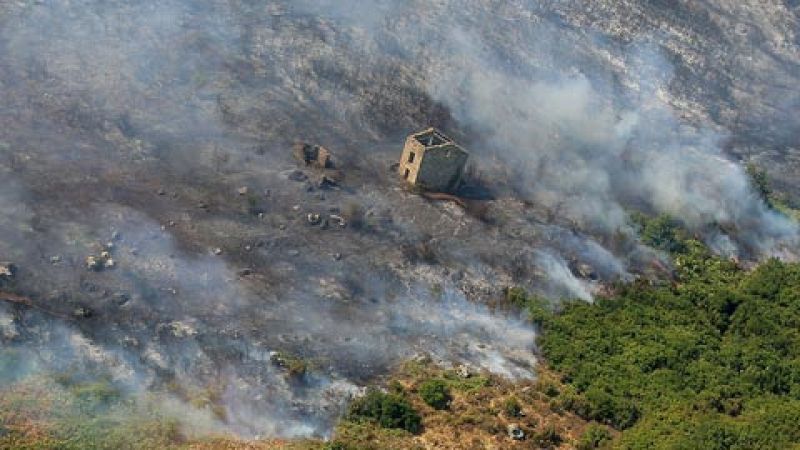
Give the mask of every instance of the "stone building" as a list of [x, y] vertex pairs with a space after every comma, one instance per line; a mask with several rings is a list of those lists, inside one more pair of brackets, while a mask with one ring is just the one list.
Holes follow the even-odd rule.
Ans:
[[293, 145], [293, 154], [296, 160], [304, 165], [322, 169], [328, 169], [333, 168], [333, 161], [331, 153], [325, 147], [302, 142], [298, 142]]
[[439, 192], [451, 192], [457, 189], [461, 181], [469, 154], [452, 140], [439, 131], [433, 128], [409, 136], [406, 141], [398, 168], [400, 175], [411, 184], [427, 190]]

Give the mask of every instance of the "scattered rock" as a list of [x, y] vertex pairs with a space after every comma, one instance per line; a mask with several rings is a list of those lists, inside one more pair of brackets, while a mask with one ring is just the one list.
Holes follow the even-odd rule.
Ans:
[[308, 176], [303, 172], [299, 170], [294, 170], [288, 175], [288, 179], [291, 181], [299, 182], [303, 182], [307, 180]]
[[157, 190], [157, 195], [162, 196], [166, 195], [166, 191], [162, 188], [161, 188]]
[[123, 306], [129, 302], [131, 298], [129, 297], [131, 296], [126, 293], [118, 293], [113, 295], [112, 299], [113, 303], [114, 303], [119, 306]]
[[245, 187], [240, 187], [237, 191], [238, 195], [243, 196], [247, 194], [249, 190], [248, 191], [248, 187], [244, 186]]
[[343, 256], [342, 254], [337, 252], [338, 253], [334, 253], [333, 256], [334, 260], [339, 261], [341, 260]]
[[14, 277], [16, 272], [16, 267], [13, 263], [9, 262], [0, 262], [0, 279], [10, 279]]
[[319, 225], [321, 222], [321, 218], [320, 214], [313, 213], [309, 213], [307, 216], [307, 220], [309, 224], [314, 225]]
[[330, 177], [323, 175], [317, 183], [317, 187], [325, 190], [338, 189], [338, 183]]
[[72, 313], [73, 316], [77, 318], [88, 318], [92, 316], [94, 312], [90, 309], [85, 307], [79, 307], [75, 309], [74, 309]]
[[344, 228], [347, 226], [347, 222], [345, 218], [339, 215], [333, 214], [329, 215], [331, 221], [335, 222], [340, 228]]
[[595, 271], [590, 265], [584, 263], [580, 263], [577, 268], [578, 274], [585, 279], [596, 280], [598, 279], [598, 275]]
[[511, 439], [520, 441], [525, 439], [525, 435], [524, 431], [520, 428], [518, 424], [512, 423], [507, 426], [507, 430], [508, 434]]
[[109, 250], [103, 250], [98, 257], [94, 255], [87, 256], [85, 262], [87, 270], [92, 271], [100, 271], [104, 269], [111, 269], [115, 267], [115, 263]]
[[243, 268], [245, 269], [240, 269], [237, 273], [238, 276], [243, 277], [251, 275], [253, 273], [252, 269], [248, 268]]
[[301, 253], [297, 250], [290, 250], [286, 253], [290, 256], [294, 257], [299, 255]]
[[93, 256], [87, 256], [86, 260], [85, 261], [87, 270], [94, 271], [99, 271], [102, 267], [102, 263], [97, 257]]
[[56, 256], [51, 256], [50, 259], [51, 264], [57, 264], [61, 262], [62, 261], [62, 257], [58, 255], [54, 255]]
[[221, 248], [217, 247], [213, 249], [212, 248], [212, 253], [217, 256], [222, 254], [223, 252], [223, 250]]
[[195, 328], [190, 324], [186, 322], [180, 321], [175, 321], [169, 324], [169, 330], [172, 335], [179, 338], [188, 337], [194, 336], [198, 334]]
[[467, 366], [462, 364], [463, 365], [459, 365], [456, 369], [456, 374], [457, 372], [458, 376], [465, 379], [470, 377], [471, 373], [468, 367]]

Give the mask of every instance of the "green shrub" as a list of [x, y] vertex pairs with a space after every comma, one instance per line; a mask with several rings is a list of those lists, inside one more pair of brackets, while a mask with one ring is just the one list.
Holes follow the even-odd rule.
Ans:
[[595, 424], [593, 424], [588, 427], [579, 440], [577, 446], [577, 450], [592, 450], [600, 448], [612, 439], [610, 432], [605, 427]]
[[543, 430], [536, 433], [532, 436], [531, 441], [539, 448], [546, 448], [546, 449], [558, 447], [563, 441], [562, 437], [558, 434], [553, 426], [549, 425]]
[[309, 365], [307, 361], [301, 358], [285, 352], [280, 352], [272, 356], [272, 362], [278, 366], [286, 370], [288, 376], [296, 380], [303, 379], [309, 370]]
[[640, 213], [634, 213], [632, 216], [632, 221], [638, 225], [641, 239], [644, 243], [654, 248], [662, 250], [671, 253], [680, 253], [686, 250], [685, 242], [685, 238], [678, 222], [670, 216], [663, 214], [653, 218]]
[[503, 403], [503, 410], [506, 415], [510, 417], [519, 417], [522, 411], [521, 406], [519, 402], [516, 397], [508, 397]]
[[552, 306], [548, 300], [534, 295], [529, 295], [522, 287], [505, 288], [505, 298], [508, 303], [525, 311], [532, 322], [539, 323], [549, 319], [552, 314]]
[[769, 206], [772, 206], [771, 198], [772, 196], [772, 191], [767, 173], [756, 165], [750, 162], [746, 167], [746, 172], [750, 180], [752, 186], [761, 199]]
[[394, 394], [403, 395], [405, 394], [405, 389], [403, 385], [398, 381], [396, 380], [392, 380], [389, 385], [388, 388], [389, 392]]
[[560, 395], [560, 392], [558, 388], [555, 384], [551, 383], [547, 383], [544, 387], [543, 390], [544, 394], [548, 397], [552, 398], [556, 397]]
[[350, 405], [347, 416], [348, 420], [357, 422], [362, 421], [374, 422], [384, 428], [394, 428], [403, 429], [412, 433], [417, 433], [421, 431], [421, 417], [405, 398], [398, 394], [384, 393], [376, 389], [370, 389], [365, 396], [357, 399]]
[[438, 410], [447, 409], [451, 400], [451, 396], [446, 384], [443, 380], [433, 379], [435, 380], [428, 380], [422, 383], [419, 388], [419, 393], [424, 402], [430, 406]]

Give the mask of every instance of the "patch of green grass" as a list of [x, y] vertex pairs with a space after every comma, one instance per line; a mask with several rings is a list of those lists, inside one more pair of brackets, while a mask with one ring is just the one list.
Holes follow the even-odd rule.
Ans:
[[472, 392], [480, 390], [480, 389], [491, 385], [491, 380], [489, 377], [481, 375], [472, 375], [465, 378], [461, 376], [454, 371], [446, 371], [443, 375], [442, 379], [446, 384], [449, 389], [461, 392]]
[[422, 449], [420, 445], [414, 443], [413, 435], [406, 430], [393, 428], [384, 428], [372, 422], [363, 422], [343, 421], [337, 426], [335, 435], [338, 442], [347, 444], [349, 448], [361, 450], [407, 450]]

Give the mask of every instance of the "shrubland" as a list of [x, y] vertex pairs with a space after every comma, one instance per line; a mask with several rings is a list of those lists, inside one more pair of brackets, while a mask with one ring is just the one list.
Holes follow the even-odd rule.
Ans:
[[[640, 216], [643, 240], [672, 254], [677, 280], [667, 284], [654, 284], [644, 281], [617, 286], [612, 295], [589, 302], [568, 299], [555, 308], [548, 302], [515, 289], [508, 290], [508, 301], [524, 307], [542, 330], [538, 342], [545, 358], [572, 392], [557, 399], [564, 408], [584, 418], [606, 424], [623, 432], [614, 445], [619, 448], [702, 448], [706, 449], [789, 448], [800, 446], [800, 350], [800, 264], [769, 259], [750, 271], [711, 253], [702, 243], [688, 238], [669, 217], [648, 218]], [[582, 448], [607, 439], [594, 431], [580, 443]]]

